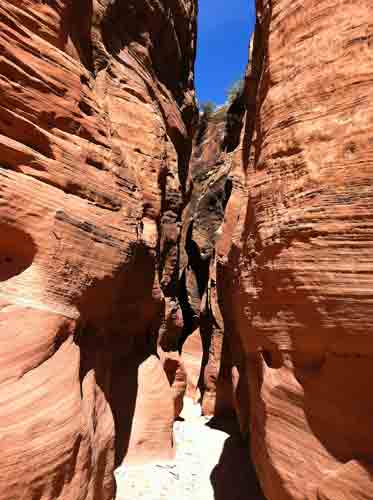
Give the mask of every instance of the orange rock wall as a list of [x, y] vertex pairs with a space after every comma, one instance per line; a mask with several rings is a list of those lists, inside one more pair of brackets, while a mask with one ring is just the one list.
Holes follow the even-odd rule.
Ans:
[[[174, 394], [157, 353], [157, 336], [167, 319], [170, 330], [180, 331], [182, 322], [176, 287], [178, 271], [178, 244], [195, 112], [193, 80], [196, 22], [195, 1], [117, 0], [0, 0], [0, 357], [0, 430], [2, 454], [0, 460], [0, 499], [107, 500], [114, 498], [113, 467], [125, 460], [173, 455], [171, 429], [174, 416]], [[171, 340], [162, 347], [171, 349]]]
[[246, 78], [246, 122], [240, 147], [235, 152], [233, 192], [227, 206], [222, 236], [217, 245], [217, 285], [225, 329], [231, 347], [236, 373], [236, 397], [242, 430], [250, 435], [251, 451], [265, 495], [270, 500], [355, 500], [373, 498], [372, 466], [373, 444], [371, 428], [373, 406], [370, 390], [373, 380], [373, 225], [372, 141], [373, 109], [371, 94], [373, 71], [371, 28], [373, 6], [370, 1], [332, 0], [257, 0], [257, 24], [252, 62]]

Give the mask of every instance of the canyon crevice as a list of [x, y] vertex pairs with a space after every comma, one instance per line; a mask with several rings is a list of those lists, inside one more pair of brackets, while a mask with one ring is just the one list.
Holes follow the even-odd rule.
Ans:
[[115, 467], [175, 458], [173, 423], [182, 410], [184, 394], [201, 403], [203, 415], [237, 416], [241, 432], [264, 495], [247, 491], [247, 498], [275, 500], [368, 500], [373, 498], [372, 402], [368, 392], [373, 380], [373, 215], [372, 148], [373, 110], [370, 98], [373, 72], [372, 37], [373, 6], [369, 0], [256, 0], [257, 17], [243, 89], [227, 107], [207, 118], [198, 112], [193, 84], [197, 29], [196, 0], [0, 0], [0, 437], [0, 500], [114, 500], [116, 492]]

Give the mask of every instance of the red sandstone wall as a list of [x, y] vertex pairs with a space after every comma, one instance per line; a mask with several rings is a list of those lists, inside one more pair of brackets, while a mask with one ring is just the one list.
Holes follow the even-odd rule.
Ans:
[[[173, 393], [157, 354], [157, 334], [170, 309], [169, 328], [180, 329], [180, 310], [174, 285], [178, 271], [177, 242], [191, 145], [191, 129], [195, 114], [193, 80], [196, 5], [193, 1], [55, 0], [0, 0], [0, 339], [0, 429], [2, 454], [0, 460], [0, 499], [109, 500], [114, 495], [113, 466], [125, 459], [172, 455], [171, 425], [174, 417]], [[166, 341], [164, 350], [173, 348]]]
[[373, 6], [370, 1], [257, 0], [258, 19], [252, 66], [249, 70], [246, 85], [247, 117], [241, 148], [237, 150], [234, 189], [227, 207], [223, 236], [218, 244], [217, 283], [225, 326], [240, 377], [236, 394], [243, 431], [250, 432], [252, 454], [265, 495], [270, 500], [355, 500], [373, 498], [372, 466], [373, 444], [371, 428], [373, 404], [369, 395], [373, 379], [372, 355], [373, 291], [373, 218], [372, 147], [373, 111], [371, 95], [373, 68], [371, 30]]

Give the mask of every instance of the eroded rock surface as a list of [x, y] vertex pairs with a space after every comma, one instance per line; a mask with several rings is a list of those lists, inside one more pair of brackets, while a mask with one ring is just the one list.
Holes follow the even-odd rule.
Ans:
[[372, 138], [373, 114], [371, 95], [373, 71], [371, 28], [373, 5], [367, 0], [359, 2], [339, 1], [257, 0], [258, 19], [252, 64], [246, 79], [246, 123], [233, 176], [236, 180], [227, 206], [223, 234], [217, 245], [217, 286], [226, 335], [228, 334], [239, 381], [236, 392], [242, 430], [251, 435], [251, 450], [265, 495], [270, 500], [355, 500], [373, 498], [372, 464], [373, 446], [371, 427], [373, 404], [369, 396], [373, 378], [373, 349], [372, 332], [373, 310], [373, 228]]
[[113, 471], [115, 464], [151, 456], [171, 457], [175, 394], [157, 354], [158, 333], [167, 321], [169, 333], [159, 349], [176, 351], [174, 335], [180, 333], [182, 319], [176, 287], [179, 267], [178, 246], [195, 109], [193, 83], [196, 5], [192, 0], [163, 1], [149, 0], [55, 0], [0, 0], [0, 91], [0, 316], [1, 342], [0, 429], [2, 454], [0, 460], [0, 499], [108, 500], [114, 497]]

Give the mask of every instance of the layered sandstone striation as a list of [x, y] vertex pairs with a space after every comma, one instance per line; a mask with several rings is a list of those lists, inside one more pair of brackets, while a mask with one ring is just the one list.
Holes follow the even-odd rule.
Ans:
[[372, 464], [373, 446], [371, 427], [373, 404], [369, 395], [373, 377], [373, 224], [372, 142], [373, 114], [371, 95], [373, 72], [371, 25], [373, 6], [369, 0], [359, 2], [341, 1], [257, 0], [257, 24], [251, 66], [248, 70], [245, 93], [247, 115], [241, 141], [235, 153], [232, 194], [228, 202], [221, 237], [216, 246], [218, 299], [233, 360], [236, 386], [235, 392], [242, 432], [250, 434], [251, 451], [265, 495], [270, 500], [355, 500], [373, 498]]
[[236, 410], [267, 500], [360, 500], [373, 498], [373, 442], [370, 430], [373, 408], [369, 392], [373, 377], [371, 327], [373, 320], [373, 195], [371, 173], [373, 110], [370, 95], [373, 71], [371, 24], [373, 8], [369, 0], [257, 0], [257, 25], [243, 94], [237, 97], [225, 114], [197, 126], [190, 172], [188, 168], [196, 120], [193, 81], [197, 5], [193, 0], [0, 0], [0, 353], [0, 500], [14, 499], [113, 500], [116, 491], [112, 472], [118, 464], [173, 457], [172, 423], [181, 410], [184, 391], [197, 400], [201, 391], [203, 413], [219, 415]]
[[[0, 429], [2, 454], [0, 460], [0, 499], [110, 500], [114, 495], [113, 468], [122, 461], [172, 455], [172, 426], [176, 402], [186, 385], [176, 346], [183, 325], [177, 287], [179, 268], [178, 246], [182, 210], [185, 204], [187, 172], [195, 110], [193, 80], [196, 5], [193, 0], [162, 1], [150, 0], [55, 0], [0, 0], [0, 234], [0, 318], [1, 340]], [[169, 358], [176, 358], [176, 362], [163, 368]]]

